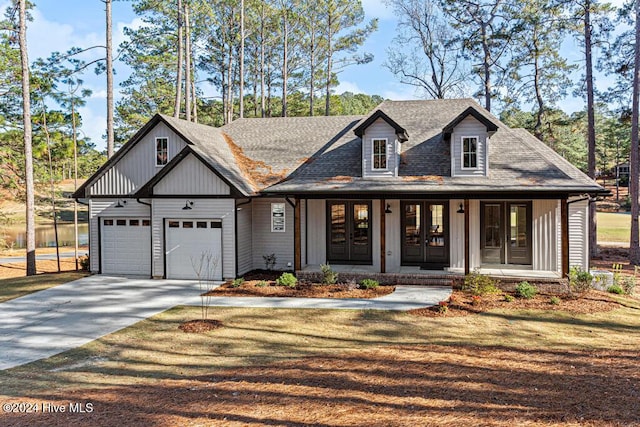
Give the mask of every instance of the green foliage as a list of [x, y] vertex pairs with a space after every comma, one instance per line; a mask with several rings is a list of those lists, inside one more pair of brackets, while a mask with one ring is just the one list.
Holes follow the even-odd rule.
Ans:
[[327, 284], [334, 284], [337, 282], [338, 278], [338, 273], [332, 270], [331, 266], [328, 264], [321, 264], [320, 267], [321, 271], [323, 275], [322, 283]]
[[445, 314], [449, 311], [449, 307], [447, 306], [450, 304], [446, 301], [440, 301], [437, 306], [437, 311], [441, 314]]
[[268, 270], [273, 270], [274, 267], [277, 261], [277, 258], [274, 252], [273, 254], [264, 255], [262, 256], [265, 263], [265, 268]]
[[572, 297], [577, 298], [581, 297], [590, 289], [593, 278], [589, 271], [586, 271], [579, 267], [575, 266], [570, 269], [568, 277], [569, 281], [568, 286], [569, 284], [568, 292]]
[[625, 292], [622, 287], [616, 284], [613, 284], [607, 288], [607, 290], [609, 293], [613, 293], [621, 295], [625, 293]]
[[295, 287], [297, 283], [297, 278], [291, 273], [283, 273], [281, 276], [276, 279], [277, 286]]
[[244, 278], [240, 277], [241, 278], [237, 278], [232, 281], [231, 286], [233, 288], [237, 288], [244, 284], [245, 280]]
[[622, 289], [625, 295], [632, 295], [636, 286], [636, 280], [635, 276], [620, 276], [618, 279], [617, 283]]
[[512, 295], [506, 294], [504, 296], [504, 301], [507, 302], [513, 302], [515, 299]]
[[560, 298], [556, 296], [551, 296], [549, 302], [553, 305], [559, 305], [561, 303], [561, 299]]
[[497, 287], [497, 282], [488, 276], [482, 275], [476, 270], [465, 276], [462, 290], [473, 295], [478, 296], [499, 293], [500, 291]]
[[373, 279], [364, 279], [359, 282], [359, 287], [362, 289], [373, 289], [378, 287], [379, 286], [379, 282]]
[[533, 285], [532, 285], [525, 281], [524, 281], [515, 286], [515, 294], [518, 298], [529, 299], [533, 298], [537, 293], [537, 288]]
[[268, 286], [268, 284], [265, 280], [261, 280], [254, 286], [259, 287], [264, 287]]

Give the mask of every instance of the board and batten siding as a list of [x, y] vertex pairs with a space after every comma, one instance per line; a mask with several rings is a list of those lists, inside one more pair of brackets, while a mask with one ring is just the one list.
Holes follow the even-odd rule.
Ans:
[[237, 238], [238, 250], [237, 248], [238, 259], [237, 276], [241, 276], [253, 269], [252, 244], [253, 244], [252, 233], [252, 203], [244, 204], [241, 200], [236, 209], [237, 221]]
[[465, 240], [464, 225], [464, 214], [456, 213], [460, 206], [465, 201], [455, 199], [449, 201], [449, 226], [450, 230], [449, 234], [450, 256], [450, 264], [449, 269], [455, 271], [464, 271], [465, 264], [464, 257]]
[[150, 218], [150, 207], [140, 203], [133, 199], [121, 199], [122, 208], [114, 208], [119, 200], [107, 199], [89, 199], [89, 229], [90, 233], [89, 238], [90, 271], [97, 274], [100, 270], [100, 242], [99, 219], [104, 217], [119, 218]]
[[[396, 140], [395, 129], [384, 120], [380, 118], [373, 122], [370, 126], [366, 128], [362, 138], [362, 153], [363, 157], [362, 166], [362, 177], [390, 177], [397, 176], [398, 172], [398, 157], [397, 147], [399, 144]], [[373, 139], [387, 139], [387, 168], [383, 170], [373, 170]]]
[[154, 278], [161, 278], [165, 276], [164, 265], [165, 256], [164, 237], [164, 219], [185, 219], [222, 220], [222, 273], [224, 279], [234, 278], [236, 274], [235, 257], [235, 200], [230, 198], [210, 199], [195, 199], [191, 210], [183, 210], [185, 203], [185, 198], [152, 199], [152, 274]]
[[[254, 199], [252, 205], [252, 226], [253, 268], [258, 269], [264, 269], [265, 265], [263, 255], [275, 254], [276, 258], [276, 264], [274, 268], [281, 270], [293, 269], [294, 263], [294, 211], [291, 205], [283, 198], [261, 198], [259, 199]], [[283, 203], [285, 206], [285, 232], [271, 232], [271, 203]]]
[[[473, 270], [481, 266], [481, 251], [480, 230], [481, 226], [480, 221], [480, 200], [469, 200], [469, 224], [470, 232], [469, 241], [470, 249], [469, 247], [470, 257], [470, 270]], [[463, 224], [463, 234], [464, 232], [464, 222]]]
[[559, 260], [559, 254], [561, 250], [560, 231], [560, 206], [558, 200], [533, 200], [532, 205], [532, 266], [533, 270], [558, 272], [561, 267]]
[[569, 266], [578, 266], [585, 270], [589, 269], [589, 242], [588, 235], [589, 213], [589, 202], [587, 199], [568, 204], [569, 238]]
[[159, 195], [230, 195], [230, 189], [226, 183], [205, 165], [192, 154], [186, 157], [155, 185], [152, 193]]
[[307, 225], [306, 229], [307, 233], [306, 237], [307, 243], [307, 265], [318, 265], [326, 263], [326, 201], [318, 199], [309, 199], [307, 202]]
[[307, 263], [306, 258], [307, 260], [307, 234], [306, 230], [307, 218], [307, 209], [306, 200], [300, 200], [299, 203], [301, 203], [300, 208], [300, 226], [301, 236], [300, 240], [301, 246], [301, 267], [305, 267]]
[[112, 195], [124, 195], [133, 193], [163, 168], [156, 166], [156, 137], [166, 137], [168, 141], [167, 148], [169, 161], [186, 146], [186, 142], [163, 123], [159, 123], [131, 148], [127, 154], [120, 159], [101, 177], [88, 187], [87, 192], [89, 196]]
[[401, 222], [401, 214], [402, 214], [399, 200], [385, 200], [385, 204], [389, 205], [391, 213], [385, 215], [385, 224], [386, 228], [385, 233], [385, 244], [386, 256], [385, 261], [386, 272], [391, 273], [396, 272], [400, 272], [401, 264], [401, 246], [403, 235], [402, 237]]
[[[451, 136], [451, 170], [452, 176], [488, 176], [488, 149], [487, 151], [488, 137], [486, 127], [472, 116], [468, 116], [457, 125], [454, 129]], [[462, 169], [462, 137], [478, 137], [477, 158], [477, 169]]]

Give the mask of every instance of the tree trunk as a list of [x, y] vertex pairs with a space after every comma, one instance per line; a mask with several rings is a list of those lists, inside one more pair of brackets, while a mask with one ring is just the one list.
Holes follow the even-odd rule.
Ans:
[[631, 146], [631, 158], [629, 172], [629, 190], [631, 202], [631, 226], [630, 249], [630, 262], [635, 265], [640, 265], [640, 246], [638, 216], [640, 213], [639, 186], [640, 182], [639, 180], [640, 152], [638, 132], [639, 117], [640, 79], [640, 1], [635, 1], [635, 44], [633, 90], [632, 111]]
[[260, 87], [261, 109], [261, 117], [264, 118], [266, 114], [265, 97], [265, 22], [266, 18], [264, 1], [260, 3], [262, 4], [261, 11], [260, 41]]
[[544, 111], [544, 102], [541, 91], [540, 75], [541, 69], [540, 62], [539, 64], [540, 57], [537, 40], [534, 35], [534, 88], [535, 92], [536, 100], [538, 106], [536, 114], [536, 122], [534, 128], [534, 134], [539, 140], [543, 140], [542, 126]]
[[[594, 98], [593, 77], [591, 27], [590, 16], [590, 10], [591, 2], [588, 0], [585, 3], [584, 26], [585, 52], [586, 79], [587, 101], [587, 113], [588, 125], [587, 129], [588, 133], [587, 137], [588, 147], [588, 176], [595, 180], [596, 176], [596, 146], [595, 123]], [[597, 241], [597, 227], [596, 206], [595, 202], [591, 202], [589, 206], [589, 248], [591, 257], [595, 256], [598, 252]]]
[[182, 11], [182, 0], [177, 0], [177, 58], [176, 81], [176, 88], [174, 108], [174, 117], [179, 119], [180, 115], [181, 100], [182, 90], [182, 83], [183, 75], [182, 77], [183, 63], [183, 34]]
[[310, 64], [309, 101], [309, 116], [314, 116], [314, 96], [315, 88], [314, 84], [315, 68], [316, 67], [315, 60], [316, 60], [315, 53], [315, 22], [312, 21], [311, 35], [309, 57]]
[[[192, 112], [192, 121], [195, 123], [199, 122], [198, 121], [197, 100], [196, 85], [195, 80], [195, 72], [194, 73], [194, 77], [191, 82], [191, 86]], [[195, 65], [193, 68], [195, 69]]]
[[23, 101], [23, 117], [25, 168], [26, 204], [26, 276], [36, 275], [35, 238], [34, 187], [33, 164], [32, 141], [31, 105], [30, 94], [30, 78], [26, 32], [27, 27], [26, 20], [26, 0], [19, 0], [19, 38], [21, 69], [22, 95]]
[[332, 69], [332, 58], [333, 54], [332, 49], [332, 36], [333, 38], [332, 29], [332, 25], [333, 25], [331, 12], [328, 14], [327, 29], [327, 71], [325, 93], [325, 116], [329, 116], [330, 114], [331, 77]]
[[191, 121], [191, 98], [190, 94], [191, 90], [191, 41], [190, 20], [189, 15], [190, 11], [188, 2], [185, 2], [184, 7], [185, 33], [185, 117], [187, 121]]
[[285, 9], [283, 17], [283, 51], [282, 74], [282, 117], [287, 117], [287, 92], [288, 70], [288, 40], [289, 36], [288, 31], [288, 20], [286, 15], [288, 13]]
[[115, 151], [114, 132], [114, 120], [113, 75], [112, 30], [112, 0], [105, 0], [106, 12], [106, 66], [107, 88], [107, 152], [108, 158], [112, 157]]
[[244, 0], [240, 0], [240, 47], [239, 70], [239, 118], [244, 118], [244, 70], [245, 48], [245, 42], [244, 19]]
[[483, 75], [484, 87], [485, 107], [487, 111], [491, 111], [491, 74], [490, 68], [491, 54], [490, 50], [489, 43], [486, 31], [486, 24], [481, 25], [482, 37], [482, 44], [484, 55], [483, 63], [483, 67], [484, 77]]

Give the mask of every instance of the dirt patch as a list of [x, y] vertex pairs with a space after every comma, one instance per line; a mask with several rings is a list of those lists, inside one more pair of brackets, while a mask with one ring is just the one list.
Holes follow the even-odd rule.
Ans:
[[381, 286], [371, 289], [361, 289], [349, 284], [341, 284], [329, 285], [306, 283], [299, 283], [294, 287], [277, 286], [275, 281], [255, 280], [248, 280], [238, 287], [233, 287], [232, 283], [226, 283], [206, 294], [212, 296], [223, 296], [240, 297], [244, 296], [257, 297], [289, 297], [312, 298], [362, 298], [369, 299], [387, 295], [395, 291], [395, 286]]
[[[63, 392], [53, 389], [30, 398], [18, 397], [2, 398], [3, 403], [55, 404], [67, 407], [64, 413], [43, 412], [20, 414], [9, 411], [1, 416], [4, 426], [130, 425], [189, 425], [248, 426], [268, 425], [323, 426], [346, 425], [395, 426], [419, 425], [458, 426], [474, 425], [495, 426], [547, 426], [556, 425], [589, 426], [637, 426], [640, 422], [640, 372], [637, 368], [640, 356], [634, 351], [566, 351], [465, 346], [409, 345], [376, 348], [255, 366], [212, 371], [205, 376], [162, 379], [149, 384]], [[91, 413], [69, 412], [71, 403], [91, 404]]]
[[418, 176], [402, 176], [402, 180], [408, 182], [432, 182], [443, 183], [444, 181], [443, 177], [441, 176], [425, 175], [422, 175]]
[[[14, 263], [0, 264], [0, 279], [22, 277], [26, 275], [26, 263], [22, 262], [20, 263]], [[36, 270], [38, 274], [47, 273], [53, 273], [58, 272], [57, 264], [57, 260], [36, 260]], [[75, 261], [71, 258], [63, 258], [60, 263], [61, 271], [66, 272], [71, 271], [75, 271]]]
[[608, 293], [591, 290], [581, 299], [570, 299], [565, 295], [561, 296], [548, 293], [540, 293], [530, 299], [516, 298], [513, 293], [502, 293], [476, 297], [461, 291], [454, 291], [448, 301], [441, 302], [439, 306], [410, 310], [410, 314], [427, 317], [455, 317], [481, 313], [495, 309], [524, 310], [542, 310], [563, 311], [578, 314], [586, 314], [610, 311], [624, 306], [611, 298]]
[[224, 325], [220, 321], [213, 319], [200, 319], [198, 320], [193, 320], [185, 322], [179, 326], [179, 329], [187, 333], [201, 333], [221, 328]]

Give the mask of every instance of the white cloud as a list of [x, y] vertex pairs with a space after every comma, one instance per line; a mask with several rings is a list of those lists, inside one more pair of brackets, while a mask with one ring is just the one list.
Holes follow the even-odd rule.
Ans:
[[358, 87], [357, 83], [352, 82], [348, 81], [340, 81], [334, 92], [337, 94], [341, 94], [345, 92], [350, 92], [356, 94], [363, 94], [367, 93], [367, 92], [359, 87]]

